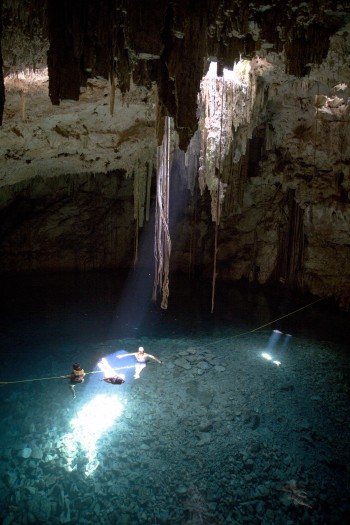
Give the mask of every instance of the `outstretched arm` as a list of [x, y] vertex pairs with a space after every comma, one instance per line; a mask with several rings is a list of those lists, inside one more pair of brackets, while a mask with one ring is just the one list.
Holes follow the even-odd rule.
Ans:
[[148, 357], [156, 361], [161, 364], [162, 364], [161, 360], [160, 360], [154, 356], [150, 354], [147, 354]]
[[119, 355], [115, 356], [118, 358], [122, 358], [130, 356], [134, 356], [137, 354], [135, 353], [126, 353], [128, 354]]

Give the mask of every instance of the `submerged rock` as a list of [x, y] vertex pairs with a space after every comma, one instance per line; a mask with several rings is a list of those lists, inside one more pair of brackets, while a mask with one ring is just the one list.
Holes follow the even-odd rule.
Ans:
[[21, 457], [25, 459], [28, 459], [32, 454], [32, 449], [28, 446], [30, 445], [26, 445], [21, 452]]
[[41, 460], [43, 457], [43, 451], [38, 447], [33, 447], [31, 457], [35, 459]]
[[187, 360], [183, 358], [179, 358], [174, 361], [175, 365], [177, 365], [179, 367], [183, 368], [187, 370], [191, 369], [191, 365]]

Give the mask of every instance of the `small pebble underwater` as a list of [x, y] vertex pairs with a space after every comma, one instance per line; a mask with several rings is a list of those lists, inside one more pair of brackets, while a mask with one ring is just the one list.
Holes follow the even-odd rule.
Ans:
[[[151, 302], [152, 277], [99, 272], [81, 275], [31, 276], [2, 280], [1, 322], [0, 519], [4, 525], [16, 524], [219, 525], [328, 525], [345, 523], [350, 513], [350, 420], [349, 313], [337, 311], [325, 302], [298, 298], [217, 284], [215, 311], [211, 315], [211, 289], [184, 277], [171, 280], [168, 311]], [[68, 378], [74, 363], [80, 363], [86, 374], [84, 382], [74, 385], [75, 399]], [[136, 352], [140, 346], [163, 362], [150, 361], [141, 367], [134, 356], [117, 357]], [[121, 374], [126, 382], [117, 385], [102, 380], [108, 374]]]

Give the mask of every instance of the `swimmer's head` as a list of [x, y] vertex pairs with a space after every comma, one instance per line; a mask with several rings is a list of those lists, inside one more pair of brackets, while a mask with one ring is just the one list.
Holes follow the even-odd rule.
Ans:
[[144, 353], [144, 349], [141, 345], [138, 349], [139, 354], [140, 353]]

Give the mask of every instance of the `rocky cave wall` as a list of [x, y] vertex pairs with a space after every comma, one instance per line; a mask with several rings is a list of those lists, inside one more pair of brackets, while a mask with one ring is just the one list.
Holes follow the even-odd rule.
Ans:
[[39, 176], [27, 181], [23, 181], [7, 188], [1, 192], [0, 231], [1, 241], [1, 271], [9, 273], [40, 271], [74, 270], [83, 271], [105, 268], [129, 268], [133, 261], [134, 247], [134, 226], [131, 218], [133, 214], [133, 185], [131, 179], [125, 179], [124, 172], [110, 172], [106, 174], [82, 174], [54, 176], [49, 178]]
[[[219, 74], [243, 53], [247, 59], [257, 55], [268, 66], [261, 71], [258, 84], [265, 94], [250, 128], [244, 122], [235, 132], [220, 175], [227, 186], [218, 233], [217, 278], [294, 287], [321, 296], [333, 296], [341, 307], [350, 307], [350, 204], [349, 141], [350, 29], [347, 25], [349, 7], [331, 2], [293, 4], [278, 2], [271, 7], [255, 1], [249, 8], [238, 2], [152, 2], [151, 7], [137, 2], [123, 2], [111, 20], [111, 33], [92, 32], [94, 2], [45, 2], [49, 14], [40, 21], [42, 2], [26, 1], [27, 11], [22, 12], [18, 3], [2, 0], [4, 7], [17, 7], [17, 20], [6, 11], [3, 44], [6, 97], [3, 122], [0, 132], [0, 271], [34, 271], [129, 267], [134, 263], [136, 238], [152, 228], [152, 219], [140, 229], [135, 226], [135, 179], [152, 173], [152, 204], [154, 200], [156, 150], [160, 134], [160, 115], [171, 114], [177, 133], [171, 191], [172, 271], [196, 272], [210, 279], [213, 267], [215, 226], [211, 219], [211, 204], [208, 188], [201, 192], [193, 172], [199, 165], [199, 149], [192, 144], [198, 124], [198, 91], [210, 57], [218, 59]], [[49, 77], [44, 75], [39, 83], [14, 73], [22, 63], [30, 70], [28, 55], [19, 56], [23, 35], [16, 40], [13, 31], [19, 17], [35, 45], [30, 54], [39, 70], [49, 50]], [[109, 9], [114, 2], [105, 2], [96, 23], [105, 25]], [[75, 21], [61, 42], [57, 41], [68, 18]], [[61, 25], [52, 24], [55, 9]], [[107, 59], [112, 48], [115, 52], [112, 62]], [[9, 34], [16, 45], [10, 46]]]

